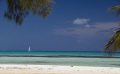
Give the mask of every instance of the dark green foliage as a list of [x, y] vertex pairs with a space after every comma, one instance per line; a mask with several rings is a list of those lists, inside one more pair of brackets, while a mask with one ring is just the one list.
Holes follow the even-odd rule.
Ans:
[[115, 53], [120, 50], [120, 30], [119, 30], [116, 32], [115, 33], [113, 36], [105, 46], [104, 49], [104, 53], [105, 51], [109, 52], [109, 55], [111, 55]]
[[46, 18], [51, 12], [52, 8], [54, 5], [54, 4], [53, 0], [7, 0], [8, 9], [6, 12], [5, 10], [4, 17], [10, 20], [14, 20], [16, 23], [17, 24], [21, 25], [23, 22], [24, 18], [28, 15], [30, 11], [34, 14], [36, 14], [40, 16], [41, 17]]
[[117, 14], [117, 17], [120, 13], [120, 5], [116, 6], [108, 9], [110, 10], [108, 11], [111, 11], [115, 14]]
[[[110, 54], [111, 56], [115, 53], [120, 50], [120, 28], [118, 28], [118, 32], [117, 30], [113, 36], [105, 46], [104, 48], [104, 52], [109, 52], [109, 56]], [[120, 13], [120, 5], [116, 6], [108, 9], [110, 10], [108, 11], [112, 11], [115, 15], [116, 13], [118, 17]], [[120, 26], [120, 23], [119, 24]]]

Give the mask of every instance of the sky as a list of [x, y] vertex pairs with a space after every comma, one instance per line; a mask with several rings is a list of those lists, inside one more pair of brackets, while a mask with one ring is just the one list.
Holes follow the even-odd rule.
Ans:
[[39, 18], [39, 16], [31, 14], [28, 15], [30, 16], [25, 17], [24, 21], [22, 24], [22, 26], [16, 25], [17, 24], [13, 21], [10, 21], [5, 18], [4, 17], [4, 13], [7, 9], [6, 1], [4, 0], [0, 0], [0, 47], [0, 51], [28, 51], [29, 46], [31, 49], [31, 51], [103, 51], [104, 47], [104, 46], [109, 40], [112, 36], [114, 34], [111, 34], [114, 30], [118, 28], [118, 24], [120, 19], [120, 17], [112, 14], [108, 9], [112, 7], [116, 6], [120, 4], [120, 1], [118, 0], [52, 0], [56, 3], [55, 4], [50, 15], [46, 16], [48, 17], [44, 19], [43, 18]]

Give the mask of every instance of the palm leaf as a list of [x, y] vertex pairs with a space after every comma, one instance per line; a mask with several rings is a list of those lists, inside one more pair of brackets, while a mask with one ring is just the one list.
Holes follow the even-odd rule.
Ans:
[[109, 55], [113, 55], [115, 53], [120, 50], [120, 30], [116, 32], [115, 33], [111, 39], [109, 41], [104, 47], [104, 52], [109, 52]]
[[117, 16], [120, 14], [120, 5], [107, 9], [110, 11], [111, 11], [115, 14], [116, 12]]

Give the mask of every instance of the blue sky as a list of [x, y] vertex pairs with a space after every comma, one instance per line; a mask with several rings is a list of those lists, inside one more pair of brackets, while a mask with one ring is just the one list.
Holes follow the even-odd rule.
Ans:
[[53, 9], [50, 15], [45, 19], [39, 18], [37, 15], [29, 14], [29, 16], [25, 17], [24, 21], [22, 25], [23, 26], [16, 25], [14, 21], [8, 21], [8, 20], [4, 18], [4, 11], [7, 10], [7, 6], [5, 0], [1, 0], [0, 3], [0, 35], [0, 51], [27, 51], [29, 46], [31, 47], [31, 51], [103, 51], [104, 46], [112, 35], [111, 33], [116, 29], [118, 28], [118, 25], [120, 18], [108, 11], [109, 8], [112, 7], [116, 6], [120, 4], [120, 1], [118, 0], [54, 0], [55, 2], [54, 8]]

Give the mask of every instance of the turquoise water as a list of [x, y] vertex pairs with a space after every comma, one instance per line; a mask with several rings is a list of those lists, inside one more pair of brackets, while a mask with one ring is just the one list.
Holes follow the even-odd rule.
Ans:
[[105, 53], [99, 52], [0, 52], [0, 64], [23, 64], [27, 65], [25, 64], [30, 65], [28, 64], [33, 65], [61, 65], [76, 66], [93, 66], [108, 67], [120, 67], [120, 53], [118, 53], [114, 56], [112, 57], [114, 58], [107, 58], [109, 57], [105, 56]]
[[[81, 52], [75, 51], [77, 52], [73, 51], [68, 51], [70, 52], [64, 51], [58, 51], [60, 52], [54, 51], [34, 51], [30, 52], [26, 51], [0, 51], [0, 56], [32, 56], [30, 57], [37, 56], [87, 56], [87, 57], [91, 56], [95, 56], [96, 58], [96, 56], [101, 57], [102, 56], [103, 57], [107, 57], [107, 54], [100, 52]], [[116, 53], [113, 57], [120, 57], [120, 53]]]

